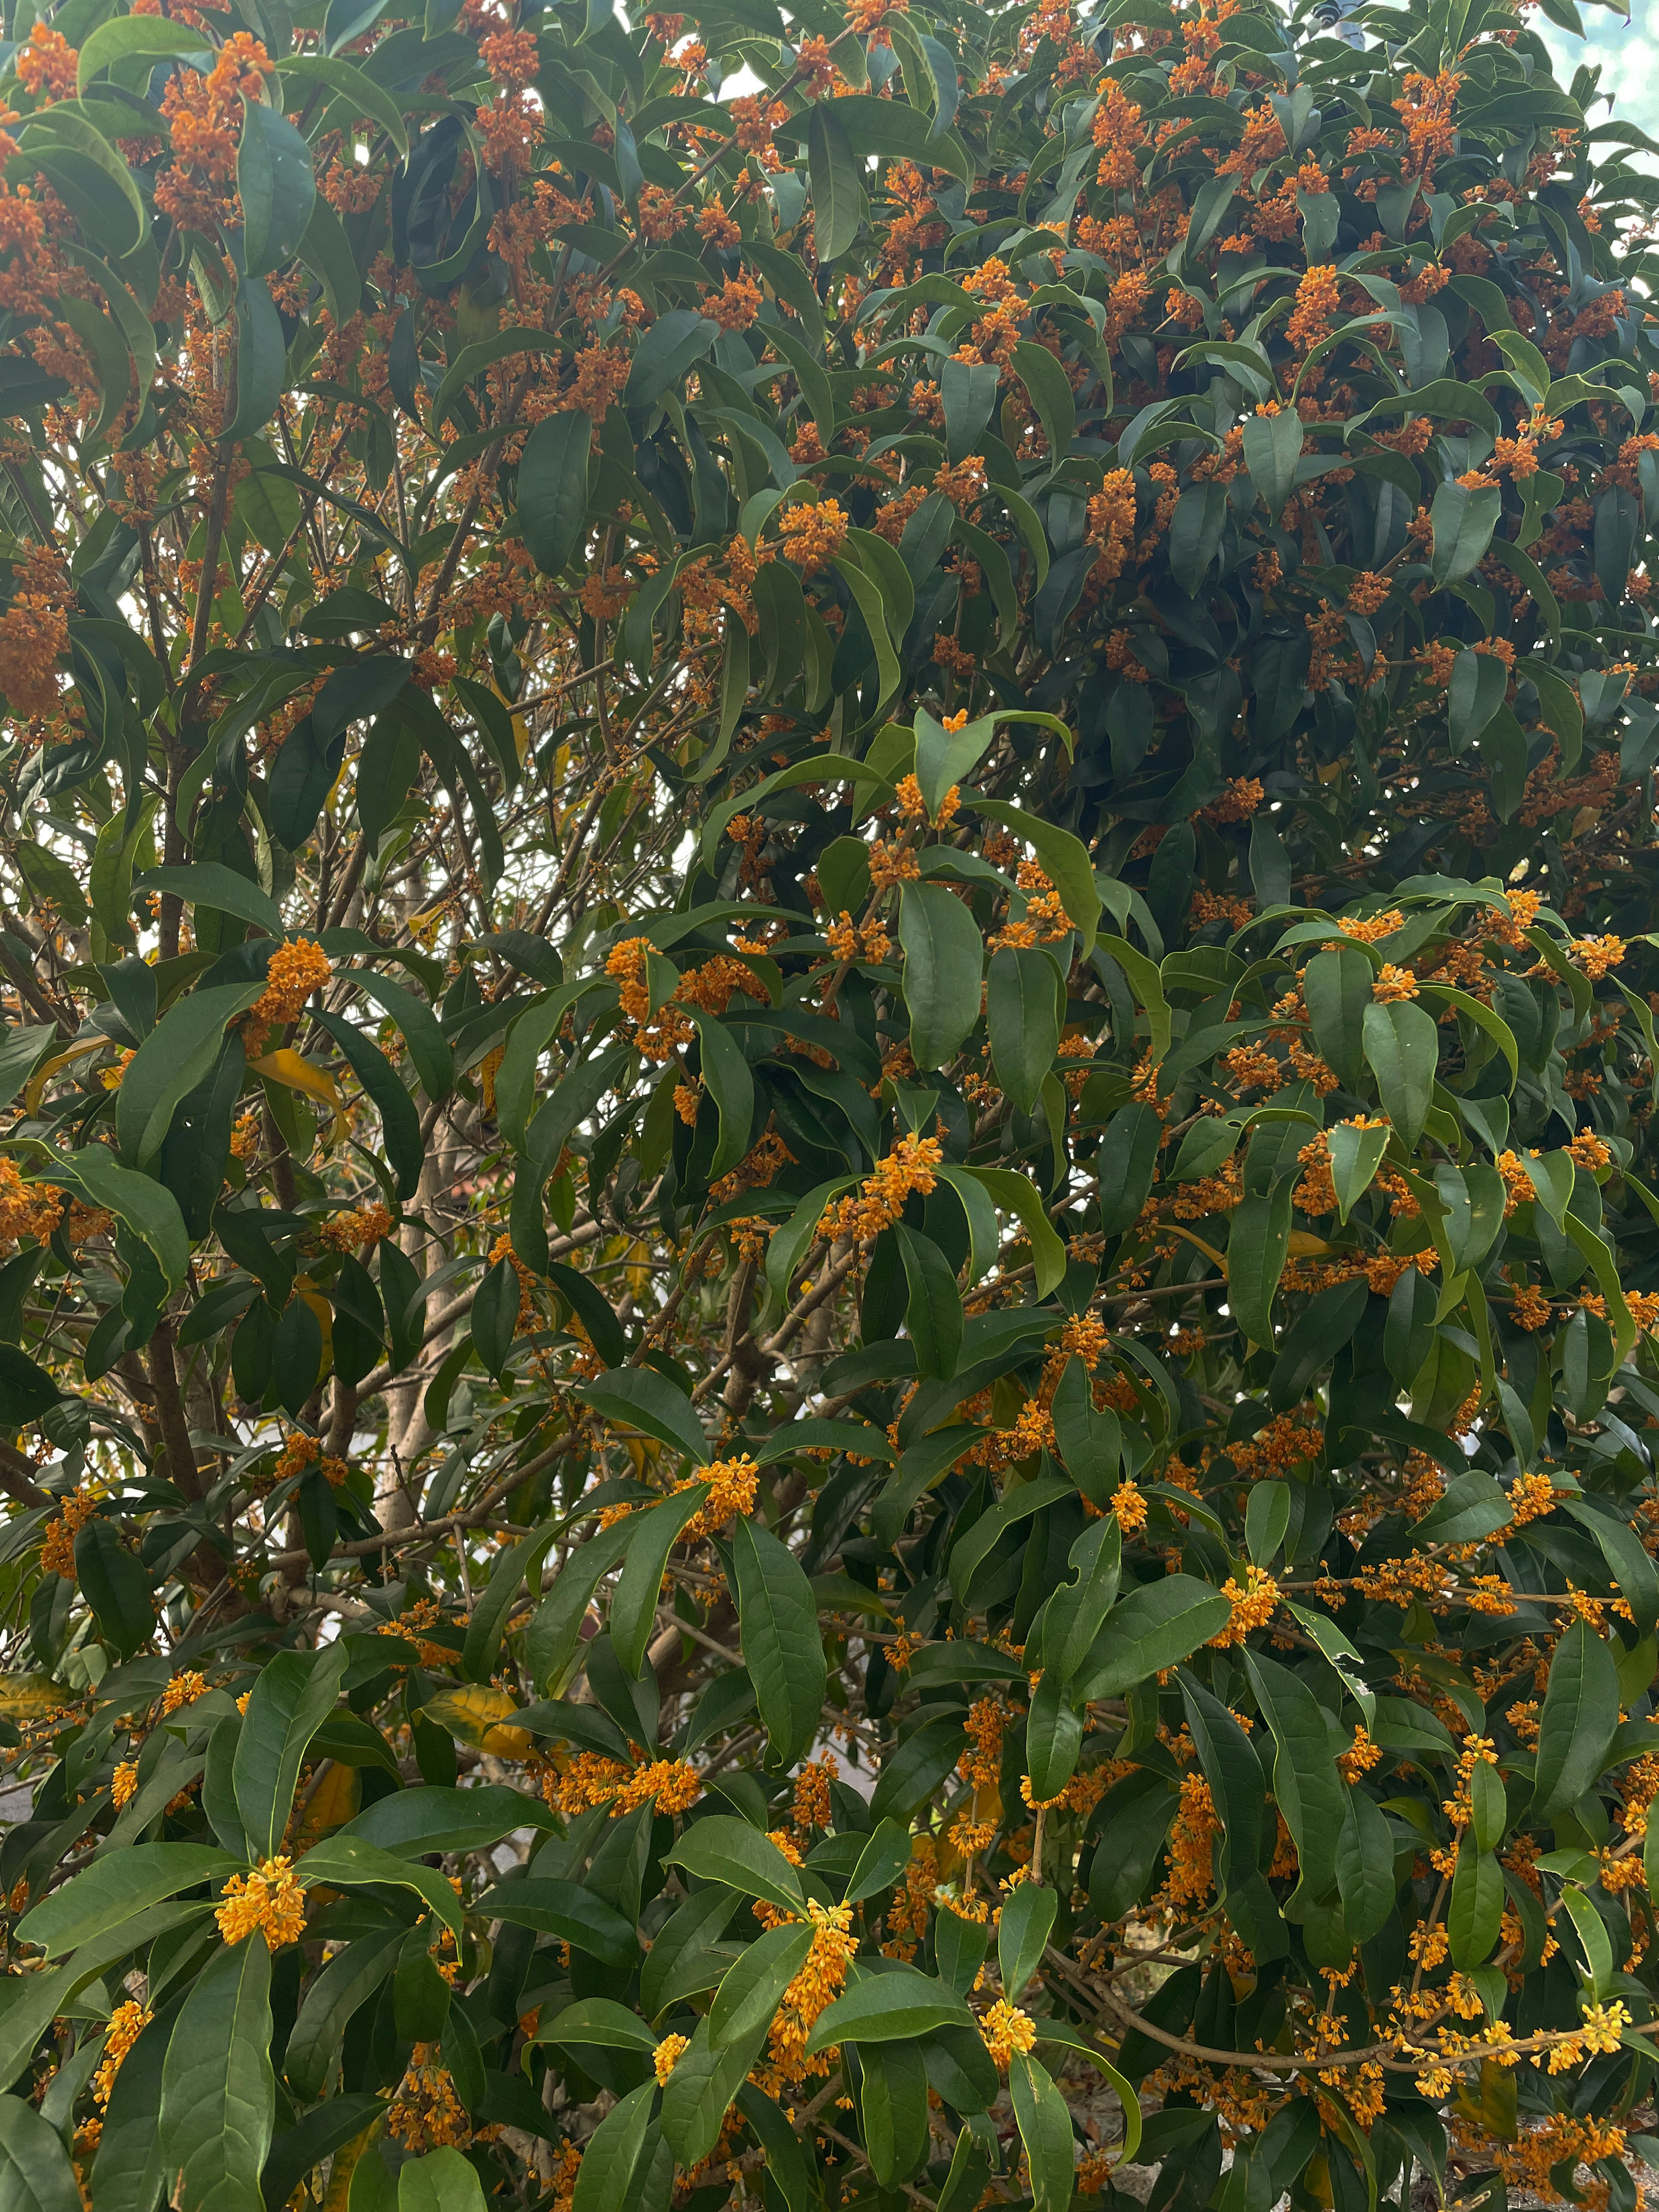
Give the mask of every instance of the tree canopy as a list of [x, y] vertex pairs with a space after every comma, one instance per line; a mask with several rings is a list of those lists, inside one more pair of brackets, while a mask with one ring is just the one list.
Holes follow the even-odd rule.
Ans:
[[1659, 500], [1652, 146], [1503, 0], [1412, 0], [1328, 21], [1257, 1], [725, 1], [630, 23], [603, 0], [437, 0], [408, 21], [375, 0], [64, 0], [0, 44], [0, 1603], [9, 1825], [0, 1844], [0, 2212], [482, 2212], [816, 2211], [1127, 2203], [1119, 2165], [1157, 2166], [1152, 2212], [1368, 2212], [1419, 2184], [1502, 2212], [1509, 2195], [1637, 2212], [1653, 2129], [1659, 1767], [1659, 1247], [1656, 667], [1647, 556]]

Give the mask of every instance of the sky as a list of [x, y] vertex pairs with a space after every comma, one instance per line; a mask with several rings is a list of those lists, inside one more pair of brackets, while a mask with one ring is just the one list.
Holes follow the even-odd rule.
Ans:
[[[1583, 40], [1554, 28], [1539, 14], [1532, 19], [1553, 51], [1558, 79], [1570, 83], [1574, 70], [1582, 63], [1602, 67], [1600, 93], [1614, 95], [1613, 114], [1635, 124], [1659, 138], [1659, 0], [1630, 0], [1630, 21], [1602, 5], [1583, 4], [1579, 9], [1588, 34]], [[1594, 119], [1607, 120], [1610, 111], [1598, 103]]]

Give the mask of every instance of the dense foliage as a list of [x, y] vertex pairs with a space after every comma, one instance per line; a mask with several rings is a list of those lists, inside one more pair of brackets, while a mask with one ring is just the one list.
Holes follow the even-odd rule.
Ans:
[[64, 0], [51, 20], [9, 15], [0, 198], [0, 1561], [11, 1824], [0, 1844], [0, 2209], [347, 2212], [1101, 2203], [1121, 2160], [1157, 2166], [1152, 2212], [1364, 2212], [1417, 2185], [1503, 2208], [1509, 2191], [1636, 2212], [1656, 2072], [1659, 1328], [1654, 665], [1645, 562], [1659, 482], [1644, 146], [1500, 0], [1362, 8], [1344, 37], [1253, 0], [981, 10], [965, 0], [726, 0], [629, 27], [600, 0], [431, 0], [424, 21], [381, 21], [385, 0]]

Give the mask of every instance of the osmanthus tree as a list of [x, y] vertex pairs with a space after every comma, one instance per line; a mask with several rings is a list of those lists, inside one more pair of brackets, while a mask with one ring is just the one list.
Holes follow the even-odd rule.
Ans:
[[10, 1824], [0, 1845], [0, 2212], [350, 2212], [1103, 2203], [1120, 2160], [1156, 2165], [1155, 2212], [1366, 2212], [1411, 2188], [1636, 2211], [1654, 2125], [1659, 1223], [1650, 532], [1659, 487], [1650, 147], [1499, 0], [1363, 7], [1339, 37], [1255, 0], [981, 10], [965, 0], [711, 0], [696, 19], [476, 0], [389, 21], [382, 0], [67, 0], [8, 15], [0, 191], [0, 1473]]

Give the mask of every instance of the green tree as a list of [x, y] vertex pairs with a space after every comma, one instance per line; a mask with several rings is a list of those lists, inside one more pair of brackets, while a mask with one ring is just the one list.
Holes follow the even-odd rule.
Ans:
[[475, 0], [388, 20], [375, 0], [237, 0], [148, 14], [73, 0], [9, 15], [0, 209], [0, 1490], [1, 1704], [16, 1815], [0, 1842], [0, 2211], [430, 2210], [1104, 2203], [1121, 2160], [1158, 2163], [1158, 2212], [1366, 2212], [1410, 2185], [1629, 2209], [1654, 2057], [1659, 1218], [1648, 1133], [1659, 1068], [1649, 540], [1659, 488], [1648, 143], [1500, 0], [1364, 7], [1341, 27], [1257, 0], [1024, 8], [717, 0], [698, 18]]

